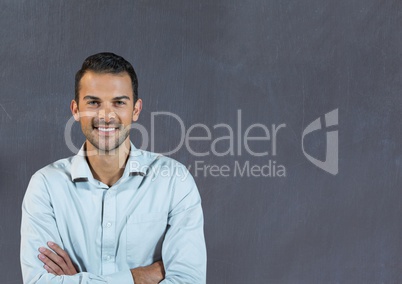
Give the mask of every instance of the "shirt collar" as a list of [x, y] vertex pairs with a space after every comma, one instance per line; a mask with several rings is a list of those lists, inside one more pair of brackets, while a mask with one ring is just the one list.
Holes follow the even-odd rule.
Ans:
[[[130, 147], [130, 154], [122, 177], [133, 176], [144, 176], [147, 174], [149, 166], [160, 156], [146, 151], [144, 151], [136, 148], [130, 140], [131, 149]], [[71, 177], [73, 182], [83, 182], [93, 178], [93, 176], [86, 158], [85, 153], [85, 143], [84, 143], [78, 153], [73, 157], [71, 167]]]

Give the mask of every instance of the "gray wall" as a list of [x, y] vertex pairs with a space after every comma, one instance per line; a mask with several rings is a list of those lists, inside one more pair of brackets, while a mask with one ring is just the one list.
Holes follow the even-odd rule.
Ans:
[[[171, 156], [188, 166], [195, 176], [203, 201], [208, 257], [208, 283], [402, 283], [402, 176], [401, 93], [402, 87], [402, 5], [400, 1], [351, 0], [281, 0], [127, 1], [41, 1], [1, 0], [0, 136], [0, 266], [1, 284], [22, 283], [19, 262], [20, 205], [30, 176], [41, 167], [57, 159], [72, 155], [64, 140], [64, 128], [70, 117], [69, 104], [73, 96], [73, 76], [85, 57], [98, 51], [112, 51], [123, 56], [133, 63], [138, 73], [144, 109], [139, 122], [150, 132], [152, 112], [165, 111], [175, 113], [183, 120], [186, 130], [195, 123], [203, 123], [211, 129], [212, 141], [191, 142], [191, 147], [200, 152], [209, 150], [214, 139], [229, 135], [226, 129], [212, 127], [221, 122], [233, 127], [235, 139], [238, 131], [237, 112], [242, 111], [242, 136], [248, 126], [258, 123], [268, 126], [286, 124], [278, 133], [276, 156], [271, 151], [272, 141], [249, 141], [250, 147], [255, 152], [270, 151], [268, 156], [256, 157], [248, 153], [244, 145], [234, 141], [235, 155], [195, 157], [185, 146]], [[302, 131], [315, 119], [334, 109], [339, 110], [339, 125], [333, 128], [339, 132], [339, 174], [333, 175], [313, 165], [302, 153]], [[158, 116], [156, 121], [155, 151], [164, 152], [178, 145], [181, 132], [178, 122], [171, 117]], [[234, 176], [234, 164], [267, 165], [270, 161], [286, 167], [286, 177]], [[324, 128], [305, 137], [305, 151], [315, 157], [325, 160], [326, 132]], [[232, 170], [228, 177], [204, 175], [194, 169], [196, 161], [205, 165], [227, 166]], [[74, 142], [79, 146], [84, 140], [78, 126], [73, 126]], [[254, 128], [250, 136], [263, 136], [262, 128]], [[216, 144], [222, 153], [228, 146], [228, 140]], [[134, 131], [134, 143], [142, 145], [138, 133]], [[205, 136], [205, 131], [199, 128], [191, 134]], [[243, 154], [236, 153], [239, 145]]]

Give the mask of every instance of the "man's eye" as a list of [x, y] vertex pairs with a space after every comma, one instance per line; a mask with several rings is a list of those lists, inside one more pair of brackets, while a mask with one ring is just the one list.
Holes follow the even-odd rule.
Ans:
[[123, 101], [116, 101], [116, 105], [124, 105], [127, 104]]
[[96, 101], [88, 101], [88, 104], [91, 105], [97, 105], [100, 103]]

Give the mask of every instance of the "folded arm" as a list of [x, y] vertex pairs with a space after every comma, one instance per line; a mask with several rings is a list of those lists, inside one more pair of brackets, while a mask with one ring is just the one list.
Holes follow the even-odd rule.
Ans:
[[74, 264], [69, 255], [61, 246], [63, 244], [59, 234], [52, 204], [50, 196], [47, 189], [45, 178], [39, 174], [35, 174], [31, 180], [24, 198], [22, 209], [21, 240], [21, 264], [24, 283], [49, 284], [47, 283], [82, 284], [155, 284], [160, 282], [164, 277], [164, 267], [161, 261], [156, 262], [148, 266], [135, 268], [107, 275], [97, 275], [86, 272], [79, 272], [78, 267]]
[[[42, 254], [37, 250], [49, 241], [59, 244], [63, 249], [63, 243], [60, 237], [49, 193], [47, 187], [45, 179], [39, 172], [32, 177], [25, 195], [22, 208], [21, 237], [21, 247], [20, 254], [23, 282], [27, 284], [49, 284], [53, 283], [74, 284], [114, 284], [133, 283], [132, 275], [130, 270], [118, 272], [107, 275], [97, 275], [86, 272], [79, 272], [73, 275], [55, 275], [51, 273], [44, 268], [44, 264], [38, 256]], [[70, 265], [68, 273], [74, 273]], [[49, 265], [46, 265], [55, 272]]]
[[[49, 249], [45, 247], [38, 248], [40, 253], [38, 256], [40, 260], [44, 263], [44, 267], [48, 273], [52, 274], [56, 276], [70, 275], [74, 275], [78, 273], [78, 270], [71, 260], [67, 252], [62, 249], [56, 244], [52, 242], [48, 242]], [[164, 278], [164, 269], [162, 261], [158, 261], [148, 266], [135, 268], [130, 270], [135, 284], [156, 284], [161, 282]]]

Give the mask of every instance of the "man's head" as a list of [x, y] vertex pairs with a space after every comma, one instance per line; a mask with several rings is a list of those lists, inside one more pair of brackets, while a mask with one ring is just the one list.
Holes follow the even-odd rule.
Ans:
[[129, 136], [129, 132], [133, 121], [137, 121], [142, 108], [142, 100], [137, 97], [137, 88], [138, 84], [136, 75], [131, 64], [121, 57], [111, 53], [100, 53], [88, 57], [84, 62], [81, 69], [76, 73], [76, 83], [75, 98], [71, 103], [71, 110], [75, 120], [80, 122], [82, 130], [87, 139], [86, 144], [87, 150], [92, 150], [106, 152], [120, 148], [123, 144], [128, 150], [130, 145]]
[[85, 59], [80, 70], [76, 73], [75, 78], [75, 101], [79, 104], [79, 99], [80, 83], [83, 76], [86, 72], [91, 71], [95, 73], [104, 74], [108, 73], [111, 74], [119, 74], [126, 73], [130, 76], [132, 84], [134, 103], [138, 100], [138, 81], [137, 76], [134, 69], [132, 65], [122, 57], [110, 52], [103, 52], [92, 55]]

